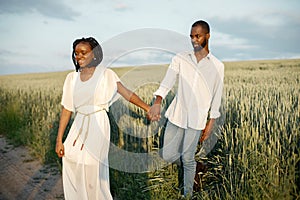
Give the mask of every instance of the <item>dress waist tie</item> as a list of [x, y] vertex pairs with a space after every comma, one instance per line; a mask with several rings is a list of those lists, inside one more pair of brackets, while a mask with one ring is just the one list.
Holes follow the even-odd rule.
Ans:
[[73, 146], [75, 146], [75, 144], [82, 132], [83, 127], [85, 120], [86, 116], [88, 119], [87, 129], [86, 131], [82, 145], [80, 150], [82, 150], [85, 142], [87, 138], [89, 130], [90, 116], [91, 115], [101, 111], [105, 110], [105, 108], [101, 108], [103, 109], [100, 109], [90, 113], [84, 113], [77, 111], [76, 114], [78, 113], [84, 116], [83, 117], [83, 118], [81, 126], [77, 135], [73, 143]]

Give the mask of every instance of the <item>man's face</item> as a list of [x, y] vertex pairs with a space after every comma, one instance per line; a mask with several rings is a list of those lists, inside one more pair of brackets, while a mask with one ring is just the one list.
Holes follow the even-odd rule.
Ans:
[[192, 27], [190, 35], [191, 40], [192, 44], [193, 47], [195, 52], [199, 51], [206, 47], [208, 45], [209, 33], [208, 33], [204, 30], [203, 30], [201, 26], [194, 26], [196, 27]]

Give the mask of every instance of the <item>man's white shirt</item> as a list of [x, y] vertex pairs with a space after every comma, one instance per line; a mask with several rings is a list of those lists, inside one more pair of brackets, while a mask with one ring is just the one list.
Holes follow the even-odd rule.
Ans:
[[194, 52], [183, 52], [185, 53], [180, 53], [174, 56], [165, 76], [158, 89], [154, 94], [165, 98], [166, 96], [173, 87], [178, 77], [178, 88], [177, 93], [168, 108], [165, 115], [170, 122], [182, 128], [190, 128], [198, 130], [204, 130], [208, 116], [210, 112], [210, 118], [218, 118], [220, 115], [220, 110], [223, 86], [224, 72], [224, 64], [210, 53], [204, 58], [197, 62]]

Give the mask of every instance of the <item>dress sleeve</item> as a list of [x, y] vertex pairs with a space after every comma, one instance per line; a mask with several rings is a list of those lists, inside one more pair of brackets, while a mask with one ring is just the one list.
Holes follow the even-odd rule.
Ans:
[[108, 104], [108, 106], [109, 106], [119, 98], [120, 96], [117, 91], [117, 83], [121, 81], [115, 72], [110, 69], [106, 69], [104, 73], [104, 78], [99, 86], [99, 90], [97, 90], [101, 92], [101, 95], [97, 95], [97, 99], [98, 98], [100, 99], [96, 101], [100, 103], [101, 104]]
[[63, 92], [62, 96], [61, 105], [66, 109], [72, 112], [74, 112], [73, 96], [74, 84], [73, 85], [74, 73], [76, 72], [72, 72], [68, 74], [65, 80], [63, 87]]

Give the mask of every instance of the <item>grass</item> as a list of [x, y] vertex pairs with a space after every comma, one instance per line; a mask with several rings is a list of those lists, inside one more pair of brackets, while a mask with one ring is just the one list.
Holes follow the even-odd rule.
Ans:
[[[214, 132], [219, 141], [203, 161], [208, 164], [208, 171], [201, 175], [201, 187], [195, 195], [195, 199], [299, 199], [300, 167], [299, 157], [300, 141], [300, 108], [299, 104], [300, 84], [300, 60], [275, 60], [269, 61], [225, 62], [225, 73], [223, 103], [223, 117], [220, 124], [219, 131]], [[0, 132], [17, 145], [25, 145], [29, 147], [34, 155], [43, 162], [61, 164], [54, 153], [55, 139], [57, 133], [60, 108], [60, 101], [63, 82], [67, 72], [52, 73], [0, 76]], [[111, 108], [109, 113], [112, 127], [111, 142], [126, 151], [140, 153], [157, 151], [161, 146], [160, 140], [163, 132], [164, 122], [149, 124], [145, 121], [144, 112], [120, 99]], [[178, 172], [176, 165], [166, 165], [155, 170], [151, 169], [148, 173], [130, 173], [111, 168], [111, 190], [116, 199], [177, 199], [179, 193], [177, 176]], [[114, 69], [126, 86], [133, 90], [149, 104], [152, 100], [152, 94], [156, 89], [166, 70], [165, 66], [156, 66], [118, 68]], [[164, 102], [164, 108], [168, 105], [174, 95], [173, 91]]]

